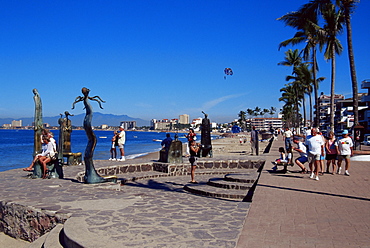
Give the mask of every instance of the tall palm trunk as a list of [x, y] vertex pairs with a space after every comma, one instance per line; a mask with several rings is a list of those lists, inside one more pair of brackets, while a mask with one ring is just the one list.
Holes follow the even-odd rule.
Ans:
[[331, 79], [331, 88], [330, 107], [330, 131], [334, 132], [334, 113], [335, 107], [334, 103], [335, 89], [335, 80], [336, 64], [335, 47], [333, 43], [332, 46], [332, 56], [331, 60], [332, 64]]
[[314, 127], [319, 127], [319, 116], [320, 118], [319, 112], [318, 97], [318, 93], [317, 76], [317, 69], [316, 52], [316, 46], [313, 46], [313, 83], [314, 92], [315, 102], [315, 116]]
[[303, 128], [304, 126], [305, 128], [307, 119], [306, 114], [306, 109], [305, 98], [305, 94], [303, 94], [303, 101], [302, 99], [303, 111], [304, 117], [303, 124]]
[[354, 126], [359, 125], [358, 108], [358, 88], [356, 72], [355, 66], [354, 55], [352, 40], [352, 33], [350, 17], [349, 8], [345, 8], [344, 12], [347, 32], [348, 53], [350, 66], [351, 79], [352, 83], [353, 97], [353, 102], [354, 122]]
[[312, 127], [312, 126], [313, 121], [312, 123], [313, 118], [312, 120], [313, 116], [313, 112], [311, 111], [313, 111], [312, 100], [312, 95], [313, 94], [309, 93], [309, 103], [310, 107], [309, 105], [310, 113], [310, 127]]

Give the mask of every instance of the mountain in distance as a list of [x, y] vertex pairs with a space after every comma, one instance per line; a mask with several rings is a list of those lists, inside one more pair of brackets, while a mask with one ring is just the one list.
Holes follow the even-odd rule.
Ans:
[[[126, 115], [121, 115], [105, 114], [98, 112], [93, 112], [92, 125], [95, 126], [99, 126], [105, 124], [109, 126], [119, 126], [121, 121], [136, 121], [136, 125], [139, 127], [144, 126], [149, 126], [149, 121], [137, 118], [130, 117]], [[26, 118], [20, 118], [16, 119], [12, 118], [0, 118], [0, 127], [4, 124], [10, 124], [14, 120], [22, 120], [22, 126], [31, 126], [34, 120], [34, 117], [28, 117]], [[86, 114], [80, 114], [73, 116], [68, 117], [72, 122], [72, 126], [83, 126], [83, 121]], [[58, 122], [59, 116], [52, 117], [43, 117], [43, 123], [47, 123], [51, 126], [59, 126]]]

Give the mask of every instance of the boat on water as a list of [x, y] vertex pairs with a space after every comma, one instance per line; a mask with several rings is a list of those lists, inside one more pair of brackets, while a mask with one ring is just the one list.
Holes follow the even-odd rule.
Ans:
[[99, 138], [107, 138], [107, 136], [99, 136]]
[[162, 140], [158, 139], [153, 139], [153, 141], [158, 142], [162, 142]]

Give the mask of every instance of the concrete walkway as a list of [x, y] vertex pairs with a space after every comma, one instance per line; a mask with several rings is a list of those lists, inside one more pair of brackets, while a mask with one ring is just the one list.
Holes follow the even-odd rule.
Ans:
[[[325, 248], [334, 247], [370, 247], [370, 162], [361, 162], [357, 161], [351, 163], [350, 176], [325, 174], [317, 181], [309, 179], [309, 174], [301, 175], [296, 165], [290, 170], [294, 171], [288, 174], [270, 173], [271, 163], [267, 162], [258, 183], [247, 218], [237, 245], [238, 248], [251, 247], [295, 247], [321, 247]], [[280, 140], [274, 143], [271, 153], [276, 155], [279, 146], [283, 146], [283, 142]], [[293, 154], [297, 158], [297, 153]]]

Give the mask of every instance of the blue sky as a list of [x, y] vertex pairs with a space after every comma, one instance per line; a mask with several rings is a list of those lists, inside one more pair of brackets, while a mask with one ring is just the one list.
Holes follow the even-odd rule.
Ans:
[[[291, 68], [276, 65], [284, 59], [284, 53], [288, 48], [278, 51], [279, 43], [293, 36], [296, 31], [275, 20], [288, 12], [296, 10], [309, 0], [227, 1], [210, 0], [200, 1], [143, 1], [113, 0], [109, 1], [85, 0], [73, 1], [9, 1], [1, 0], [0, 17], [1, 22], [0, 29], [0, 78], [2, 93], [0, 100], [0, 117], [20, 118], [34, 116], [34, 106], [32, 89], [37, 87], [42, 99], [44, 116], [54, 116], [67, 110], [74, 114], [83, 113], [82, 102], [71, 111], [71, 106], [75, 98], [81, 94], [81, 87], [89, 87], [91, 96], [98, 95], [106, 102], [100, 111], [97, 104], [93, 103], [94, 111], [118, 115], [125, 114], [132, 117], [146, 119], [178, 118], [179, 114], [189, 114], [191, 119], [203, 116], [201, 111], [208, 113], [211, 120], [218, 122], [232, 121], [240, 111], [258, 106], [262, 108], [281, 107], [279, 90], [285, 85], [285, 76], [291, 73]], [[370, 1], [361, 1], [352, 18], [355, 58], [359, 88], [362, 80], [370, 78], [369, 19]], [[352, 90], [346, 49], [337, 60], [336, 92], [351, 98]], [[330, 63], [319, 57], [320, 75], [327, 78], [321, 85], [319, 91], [328, 94], [330, 90]], [[234, 74], [225, 80], [223, 71], [225, 67], [233, 68]], [[344, 47], [347, 47], [344, 33], [340, 38]]]

